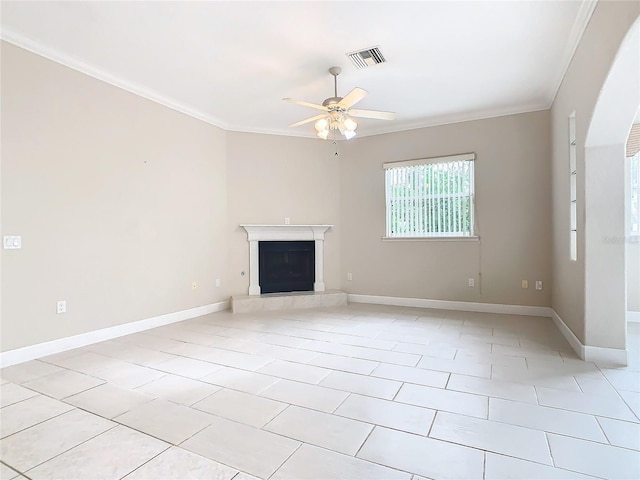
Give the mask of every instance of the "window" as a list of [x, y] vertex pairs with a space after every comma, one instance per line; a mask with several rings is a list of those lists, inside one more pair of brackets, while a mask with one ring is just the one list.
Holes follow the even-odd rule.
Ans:
[[629, 236], [640, 236], [640, 200], [639, 196], [640, 190], [640, 171], [639, 164], [640, 152], [637, 152], [633, 157], [628, 158], [629, 164], [629, 181], [628, 185], [629, 189], [628, 219], [627, 226]]
[[449, 237], [470, 237], [474, 235], [474, 167], [475, 153], [443, 157], [396, 162], [384, 164], [386, 189], [386, 236], [392, 238]]
[[570, 202], [569, 209], [570, 214], [569, 231], [569, 258], [574, 261], [577, 260], [577, 168], [576, 145], [576, 120], [574, 111], [569, 118], [569, 185], [570, 193], [569, 198]]

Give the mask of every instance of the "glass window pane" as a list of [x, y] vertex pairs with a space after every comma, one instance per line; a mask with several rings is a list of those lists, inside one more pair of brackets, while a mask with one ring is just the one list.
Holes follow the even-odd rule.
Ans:
[[473, 160], [457, 160], [448, 162], [411, 165], [385, 169], [385, 177], [387, 236], [396, 237], [463, 236], [473, 236]]

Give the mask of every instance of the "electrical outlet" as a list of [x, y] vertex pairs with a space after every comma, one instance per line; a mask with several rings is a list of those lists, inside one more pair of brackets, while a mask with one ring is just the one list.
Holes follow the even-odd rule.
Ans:
[[285, 217], [284, 222], [285, 225], [290, 225], [290, 217]]
[[521, 288], [524, 289], [528, 289], [528, 280], [522, 280], [521, 283]]
[[219, 278], [215, 280], [215, 285], [216, 287], [220, 287], [221, 285], [221, 278], [220, 280]]
[[5, 236], [4, 235], [3, 240], [4, 249], [21, 249], [21, 236]]
[[543, 282], [541, 281], [536, 281], [535, 286], [536, 290], [542, 290], [543, 288]]
[[351, 272], [347, 273], [347, 279], [348, 281], [352, 281], [353, 280], [353, 276]]
[[197, 289], [197, 284], [194, 280], [191, 285], [192, 289], [195, 289], [193, 290]]
[[475, 279], [473, 278], [468, 278], [468, 287], [474, 287], [475, 285]]
[[66, 313], [66, 301], [62, 300], [57, 302], [57, 314], [59, 314]]

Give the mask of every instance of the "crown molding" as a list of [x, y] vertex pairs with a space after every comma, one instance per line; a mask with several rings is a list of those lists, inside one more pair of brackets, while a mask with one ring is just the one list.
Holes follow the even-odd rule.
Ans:
[[2, 40], [52, 61], [129, 92], [136, 95], [217, 127], [229, 131], [229, 125], [221, 120], [210, 115], [200, 110], [176, 101], [152, 90], [109, 73], [104, 70], [70, 57], [40, 43], [27, 38], [8, 29], [3, 28], [0, 34]]
[[[2, 40], [72, 69], [80, 72], [121, 89], [227, 131], [234, 132], [317, 139], [316, 132], [274, 128], [246, 127], [227, 123], [202, 111], [134, 83], [125, 80], [93, 66], [60, 53], [51, 48], [27, 38], [8, 29], [3, 29], [0, 34]], [[361, 138], [424, 128], [465, 122], [533, 112], [550, 109], [550, 105], [544, 102], [526, 105], [434, 116], [412, 121], [389, 123], [358, 132], [357, 138]], [[591, 0], [585, 3], [596, 3]], [[336, 140], [345, 140], [340, 137]]]
[[[474, 112], [469, 112], [430, 117], [415, 121], [403, 122], [395, 122], [387, 127], [378, 128], [370, 129], [364, 132], [358, 131], [355, 139], [367, 137], [415, 130], [423, 128], [439, 126], [481, 120], [548, 110], [549, 106], [539, 103], [517, 107], [513, 107], [497, 109], [491, 109]], [[318, 139], [313, 131], [305, 132], [290, 132], [286, 130], [274, 129], [250, 129], [232, 126], [229, 130], [235, 132], [285, 136]], [[339, 135], [335, 140], [342, 141], [348, 141]]]
[[549, 103], [547, 108], [551, 108], [551, 106], [554, 102], [571, 62], [588, 24], [597, 5], [598, 0], [583, 0], [581, 4], [576, 18], [573, 25], [567, 42], [565, 46], [559, 68], [548, 92]]
[[453, 114], [430, 117], [412, 122], [396, 123], [391, 128], [377, 129], [359, 135], [360, 138], [370, 136], [401, 132], [430, 127], [440, 126], [501, 117], [535, 112], [540, 111], [548, 110], [549, 106], [539, 103], [523, 106], [482, 110], [474, 112], [457, 113]]

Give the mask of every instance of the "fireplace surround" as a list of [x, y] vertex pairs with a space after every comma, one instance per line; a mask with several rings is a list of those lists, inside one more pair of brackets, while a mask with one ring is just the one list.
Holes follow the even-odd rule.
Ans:
[[259, 242], [279, 242], [314, 241], [314, 273], [313, 292], [325, 292], [324, 273], [324, 238], [326, 231], [333, 225], [261, 225], [243, 224], [239, 225], [245, 229], [249, 243], [249, 295], [261, 295], [260, 278], [260, 253]]

